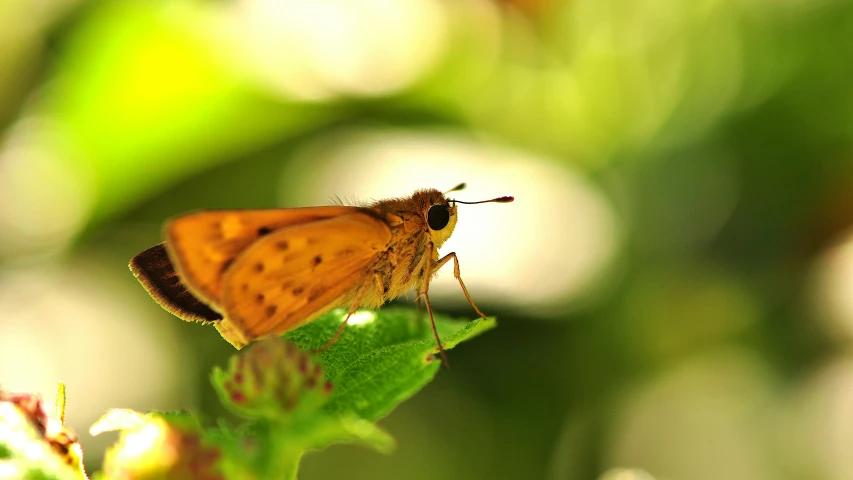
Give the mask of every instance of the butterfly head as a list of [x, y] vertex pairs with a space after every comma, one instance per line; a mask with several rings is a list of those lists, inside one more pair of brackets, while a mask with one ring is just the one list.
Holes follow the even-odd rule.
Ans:
[[448, 193], [464, 189], [466, 184], [462, 183], [447, 192], [443, 193], [433, 189], [417, 192], [416, 196], [421, 195], [422, 215], [433, 242], [437, 248], [449, 239], [457, 223], [457, 204], [474, 204], [495, 202], [500, 203], [512, 202], [515, 198], [511, 196], [505, 196], [483, 201], [471, 202], [458, 201], [447, 196]]
[[437, 248], [449, 239], [457, 223], [457, 206], [441, 192], [433, 189], [417, 191], [414, 197], [424, 223], [424, 227], [429, 234], [432, 241]]

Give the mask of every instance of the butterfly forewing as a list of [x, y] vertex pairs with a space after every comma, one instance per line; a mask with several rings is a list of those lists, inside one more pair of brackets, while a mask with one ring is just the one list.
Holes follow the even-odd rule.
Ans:
[[226, 271], [222, 283], [222, 304], [226, 319], [249, 341], [267, 333], [282, 333], [298, 327], [326, 311], [337, 306], [366, 282], [374, 282], [370, 269], [392, 238], [387, 224], [366, 211], [357, 210], [353, 213], [277, 230], [256, 241], [242, 253]]
[[356, 207], [331, 206], [284, 209], [234, 210], [211, 210], [197, 212], [173, 219], [166, 227], [166, 242], [171, 260], [187, 288], [197, 297], [212, 305], [220, 305], [222, 275], [237, 256], [259, 238], [286, 227], [322, 220], [359, 211]]

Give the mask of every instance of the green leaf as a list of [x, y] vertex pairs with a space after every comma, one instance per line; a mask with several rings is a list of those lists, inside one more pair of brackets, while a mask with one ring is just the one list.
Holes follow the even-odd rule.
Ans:
[[[332, 396], [322, 409], [329, 414], [349, 412], [368, 420], [374, 421], [386, 415], [400, 403], [414, 394], [434, 377], [440, 367], [440, 362], [433, 356], [438, 350], [425, 313], [420, 314], [412, 309], [389, 307], [376, 312], [360, 311], [354, 314], [341, 337], [330, 349], [320, 354], [327, 376], [334, 388]], [[315, 349], [326, 343], [334, 334], [346, 316], [345, 310], [338, 309], [286, 335], [303, 349]], [[449, 350], [458, 344], [496, 326], [495, 319], [456, 320], [436, 314], [435, 321], [444, 348]]]

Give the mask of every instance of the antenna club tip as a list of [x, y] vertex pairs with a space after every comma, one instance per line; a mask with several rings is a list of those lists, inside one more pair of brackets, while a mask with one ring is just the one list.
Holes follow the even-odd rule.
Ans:
[[487, 200], [472, 202], [467, 202], [453, 199], [449, 199], [449, 201], [461, 204], [467, 204], [471, 205], [475, 204], [492, 203], [508, 203], [514, 201], [514, 196], [503, 196]]

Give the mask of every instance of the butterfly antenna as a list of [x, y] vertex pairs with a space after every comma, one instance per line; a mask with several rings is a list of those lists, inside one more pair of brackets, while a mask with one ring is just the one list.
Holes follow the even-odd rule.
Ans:
[[447, 191], [444, 192], [445, 195], [452, 192], [462, 190], [466, 188], [467, 184], [463, 182], [457, 185], [451, 189]]
[[514, 196], [503, 196], [492, 199], [480, 201], [470, 202], [462, 201], [451, 199], [450, 202], [458, 203], [463, 204], [471, 204], [494, 203], [509, 203], [514, 201]]

